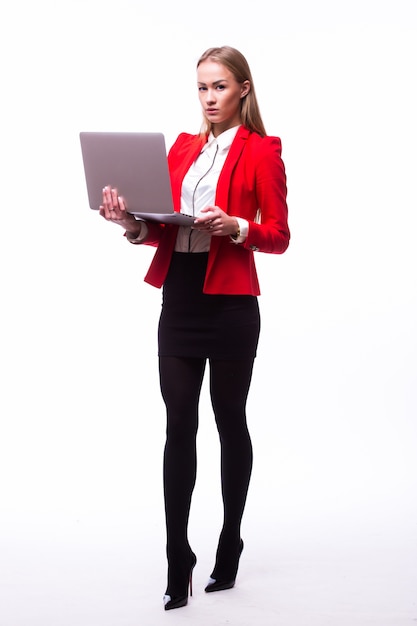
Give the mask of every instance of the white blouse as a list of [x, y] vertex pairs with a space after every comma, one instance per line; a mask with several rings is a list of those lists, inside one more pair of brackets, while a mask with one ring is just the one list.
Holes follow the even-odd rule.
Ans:
[[[221, 133], [217, 138], [211, 133], [200, 154], [191, 166], [183, 180], [181, 198], [181, 212], [197, 217], [202, 209], [208, 206], [214, 206], [218, 179], [231, 145], [240, 126], [236, 126]], [[209, 250], [211, 237], [207, 233], [194, 230], [188, 226], [180, 226], [176, 240], [175, 251], [184, 252], [204, 252]]]

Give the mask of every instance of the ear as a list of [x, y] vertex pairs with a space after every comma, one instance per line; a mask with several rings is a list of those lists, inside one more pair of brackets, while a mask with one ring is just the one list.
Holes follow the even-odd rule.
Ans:
[[249, 80], [247, 80], [243, 82], [241, 88], [241, 93], [240, 97], [242, 98], [246, 96], [249, 93], [251, 85]]

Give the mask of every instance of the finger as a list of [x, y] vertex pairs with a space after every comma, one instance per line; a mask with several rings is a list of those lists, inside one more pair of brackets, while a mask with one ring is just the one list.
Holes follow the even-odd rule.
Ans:
[[126, 212], [127, 210], [127, 205], [125, 200], [122, 196], [118, 196], [118, 202], [120, 211], [122, 211]]
[[117, 188], [112, 188], [111, 191], [111, 204], [113, 209], [116, 209], [118, 206], [118, 193]]
[[196, 225], [202, 228], [209, 228], [210, 225], [212, 225], [213, 217], [210, 215], [206, 216], [202, 216], [200, 215], [197, 219], [196, 217], [195, 223]]
[[113, 209], [112, 202], [112, 191], [109, 187], [105, 187], [103, 191], [103, 203], [104, 217], [108, 220], [112, 218], [112, 213]]
[[212, 219], [215, 214], [215, 207], [211, 206], [208, 206], [202, 209], [201, 209], [199, 218], [203, 221], [208, 221], [206, 220]]
[[107, 206], [107, 203], [106, 205], [101, 205], [99, 208], [99, 214], [107, 220], [111, 220], [111, 217], [110, 212]]
[[103, 207], [104, 211], [108, 211], [111, 206], [111, 191], [109, 187], [108, 186], [103, 188], [103, 194], [102, 192], [103, 200]]

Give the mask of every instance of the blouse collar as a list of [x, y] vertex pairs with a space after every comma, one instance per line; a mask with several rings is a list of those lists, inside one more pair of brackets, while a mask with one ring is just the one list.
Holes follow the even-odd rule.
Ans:
[[229, 149], [236, 135], [240, 125], [239, 125], [226, 130], [216, 137], [210, 131], [207, 142], [205, 145], [203, 150], [209, 149], [214, 143], [214, 145], [218, 144], [219, 151]]

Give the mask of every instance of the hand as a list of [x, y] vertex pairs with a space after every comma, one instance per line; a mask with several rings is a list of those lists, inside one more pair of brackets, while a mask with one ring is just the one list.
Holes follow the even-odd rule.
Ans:
[[119, 195], [117, 188], [111, 188], [109, 185], [103, 188], [103, 203], [99, 208], [99, 212], [106, 220], [118, 224], [131, 233], [140, 233], [140, 223], [132, 215], [127, 212], [127, 206], [123, 197]]
[[197, 230], [205, 232], [211, 236], [235, 236], [239, 229], [239, 225], [236, 218], [225, 213], [220, 207], [214, 206], [210, 206], [201, 210], [201, 213], [198, 218], [194, 221], [193, 228]]

